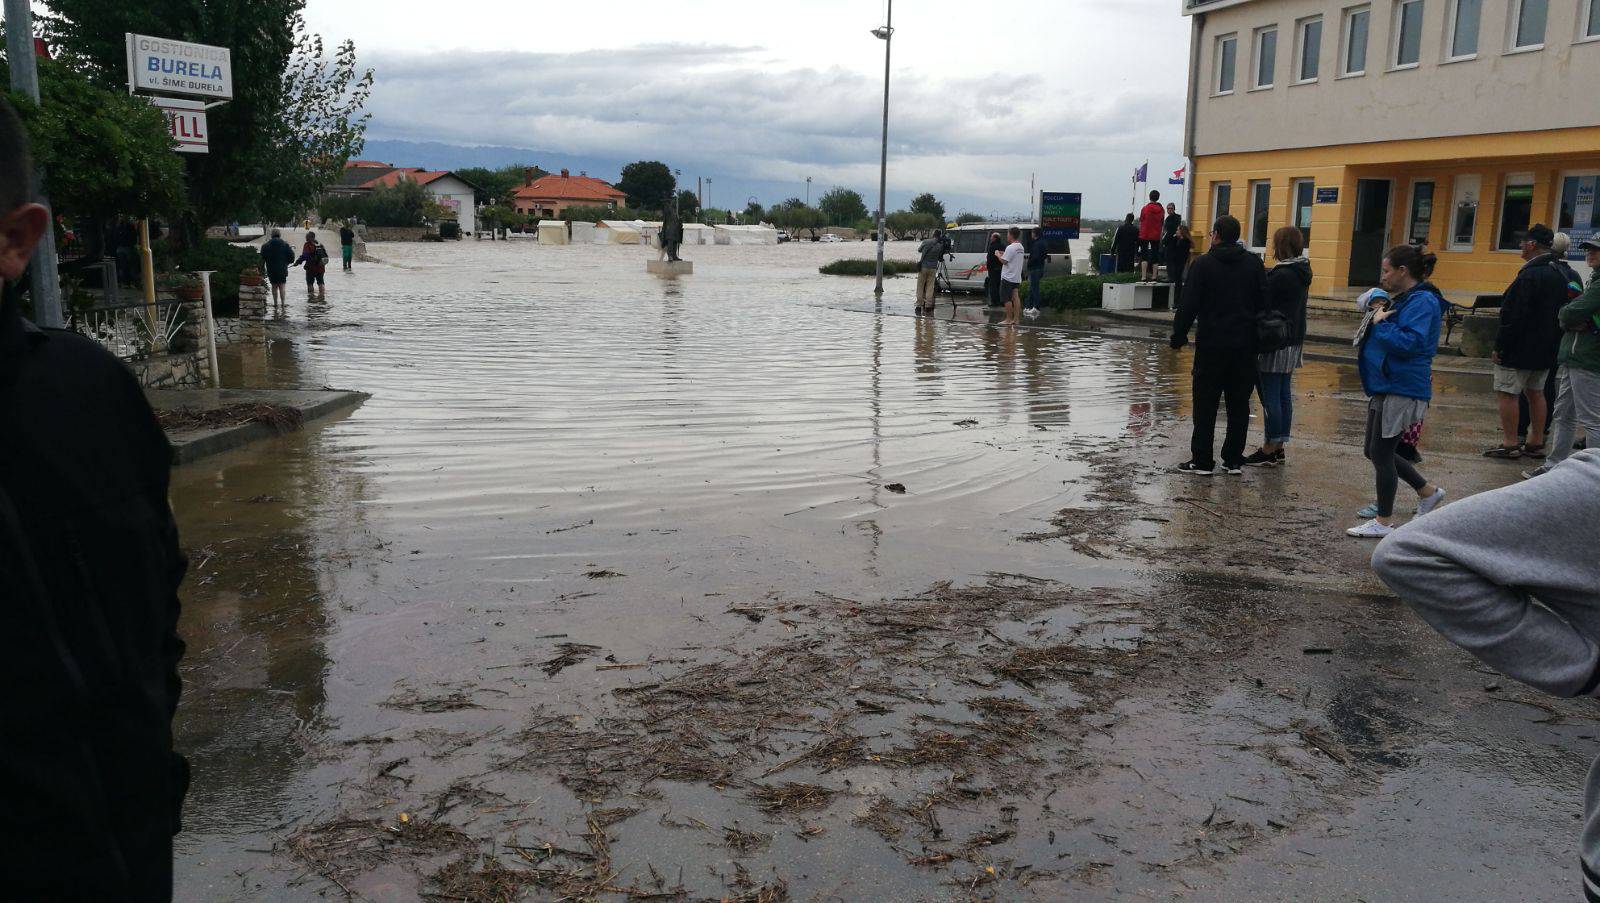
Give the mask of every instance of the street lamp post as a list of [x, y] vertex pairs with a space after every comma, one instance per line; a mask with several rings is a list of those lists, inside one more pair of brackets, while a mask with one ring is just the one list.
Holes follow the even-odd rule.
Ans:
[[[6, 48], [10, 66], [10, 88], [38, 103], [40, 95], [37, 78], [31, 6], [28, 0], [5, 0]], [[47, 225], [35, 249], [30, 268], [33, 311], [36, 324], [43, 327], [58, 328], [64, 325], [57, 268], [58, 264], [54, 233], [54, 216], [47, 216]], [[50, 210], [43, 188], [43, 170], [38, 169], [30, 175], [34, 188], [34, 200]]]
[[809, 201], [812, 181], [814, 180], [809, 176], [805, 178], [806, 186], [806, 206], [809, 206]]
[[881, 156], [880, 165], [880, 195], [877, 213], [877, 250], [875, 295], [882, 297], [883, 289], [885, 234], [886, 179], [887, 173], [887, 137], [889, 117], [890, 59], [892, 43], [892, 0], [888, 0], [885, 25], [873, 30], [872, 34], [885, 42], [885, 76]]

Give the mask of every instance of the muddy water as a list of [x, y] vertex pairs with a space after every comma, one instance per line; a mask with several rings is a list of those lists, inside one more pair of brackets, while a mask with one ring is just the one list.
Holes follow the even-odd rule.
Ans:
[[[817, 264], [869, 251], [867, 245], [686, 249], [698, 273], [675, 281], [645, 276], [642, 249], [466, 242], [456, 246], [374, 245], [382, 263], [329, 274], [328, 300], [308, 303], [298, 290], [268, 349], [230, 349], [222, 366], [231, 384], [358, 388], [373, 398], [345, 418], [176, 471], [173, 498], [193, 564], [182, 629], [191, 646], [177, 736], [197, 768], [179, 849], [180, 899], [310, 898], [331, 886], [270, 849], [300, 826], [347, 812], [393, 816], [432, 789], [493, 766], [499, 739], [453, 748], [444, 734], [506, 737], [548, 704], [583, 710], [644, 674], [574, 666], [548, 679], [538, 668], [565, 642], [592, 644], [614, 663], [637, 663], [750, 636], [726, 622], [729, 605], [822, 594], [855, 599], [898, 597], [946, 580], [969, 585], [997, 572], [1143, 591], [1157, 585], [1143, 567], [1075, 553], [1059, 544], [1016, 541], [1085, 495], [1085, 449], [1131, 448], [1134, 466], [1182, 460], [1173, 436], [1187, 410], [1187, 359], [1147, 340], [1110, 340], [1082, 318], [1006, 333], [983, 327], [974, 311], [908, 318], [912, 280], [895, 279], [880, 306], [866, 281], [818, 277]], [[1368, 495], [1360, 457], [1322, 452], [1355, 442], [1363, 419], [1359, 383], [1349, 367], [1312, 363], [1299, 377], [1303, 479], [1223, 489], [1200, 509], [1286, 486], [1342, 513]], [[789, 841], [772, 855], [797, 897], [836, 892], [845, 871], [880, 873], [887, 898], [943, 896], [944, 878], [852, 842], [844, 829], [829, 839]], [[1430, 425], [1430, 451], [1464, 453], [1491, 436], [1479, 379], [1444, 380]], [[578, 801], [544, 777], [496, 785], [546, 837], [584, 824]], [[692, 841], [653, 829], [637, 834], [636, 863], [728, 864]], [[414, 877], [380, 867], [358, 892], [403, 900], [418, 893]], [[1182, 544], [1185, 530], [1216, 529], [1192, 510], [1193, 520], [1152, 518], [1148, 541]], [[701, 789], [676, 787], [666, 808], [728, 817]], [[482, 708], [422, 714], [407, 702], [453, 695]], [[1345, 546], [1346, 571], [1359, 586], [1362, 552]], [[1564, 758], [1549, 782], [1552, 794], [1574, 767]], [[394, 739], [440, 732], [413, 749]], [[373, 774], [401, 757], [392, 778]]]

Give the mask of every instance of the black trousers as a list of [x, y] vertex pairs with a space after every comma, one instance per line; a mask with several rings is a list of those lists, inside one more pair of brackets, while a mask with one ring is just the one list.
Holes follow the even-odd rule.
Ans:
[[1191, 444], [1191, 460], [1198, 465], [1208, 468], [1214, 464], [1215, 430], [1219, 403], [1226, 403], [1227, 423], [1221, 458], [1223, 464], [1237, 466], [1242, 463], [1249, 427], [1250, 399], [1257, 382], [1256, 354], [1247, 352], [1197, 353], [1193, 369], [1192, 388], [1194, 426]]
[[1000, 306], [1004, 303], [1001, 297], [1001, 276], [999, 270], [993, 270], [987, 277], [985, 286], [988, 303], [991, 307]]

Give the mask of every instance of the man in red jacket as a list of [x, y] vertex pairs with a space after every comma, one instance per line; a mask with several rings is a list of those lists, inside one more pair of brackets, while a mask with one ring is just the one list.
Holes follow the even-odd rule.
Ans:
[[1138, 253], [1141, 281], [1154, 281], [1156, 269], [1160, 261], [1160, 248], [1165, 212], [1159, 201], [1160, 191], [1152, 190], [1149, 194], [1150, 201], [1142, 208], [1139, 219], [1139, 244]]

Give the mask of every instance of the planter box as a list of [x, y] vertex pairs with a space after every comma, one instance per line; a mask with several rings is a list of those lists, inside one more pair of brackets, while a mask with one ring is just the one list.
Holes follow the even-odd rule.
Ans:
[[1107, 310], [1150, 310], [1167, 308], [1170, 295], [1170, 285], [1163, 283], [1105, 283], [1102, 288], [1101, 308]]

